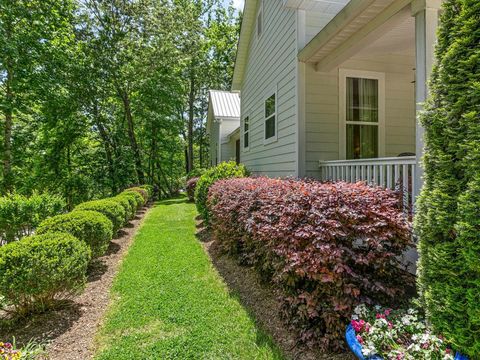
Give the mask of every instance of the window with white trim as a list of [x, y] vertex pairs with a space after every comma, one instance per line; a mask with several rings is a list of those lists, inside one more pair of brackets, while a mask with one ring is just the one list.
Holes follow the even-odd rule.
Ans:
[[341, 113], [343, 118], [343, 129], [342, 151], [346, 159], [355, 159], [376, 158], [383, 155], [384, 147], [384, 74], [367, 72], [345, 70], [341, 79], [344, 89]]
[[276, 104], [276, 98], [277, 94], [274, 93], [268, 97], [265, 101], [264, 105], [265, 115], [265, 140], [274, 139], [276, 136], [277, 127], [276, 120], [276, 111], [277, 113]]
[[263, 32], [263, 25], [264, 27], [263, 20], [263, 1], [261, 1], [259, 7], [259, 9], [257, 15], [257, 21], [256, 25], [257, 35], [257, 39], [258, 37], [259, 39]]
[[243, 147], [244, 149], [248, 149], [249, 147], [249, 133], [250, 129], [249, 126], [249, 116], [247, 116], [244, 118], [243, 125]]

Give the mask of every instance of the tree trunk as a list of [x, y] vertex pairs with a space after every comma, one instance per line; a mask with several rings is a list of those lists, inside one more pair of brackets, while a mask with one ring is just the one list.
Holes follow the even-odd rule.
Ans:
[[192, 70], [190, 78], [190, 82], [189, 105], [188, 127], [187, 136], [188, 140], [187, 165], [187, 173], [194, 169], [194, 162], [193, 139], [194, 117], [195, 93], [195, 82], [193, 70]]
[[106, 130], [102, 122], [97, 118], [96, 123], [99, 130], [100, 136], [104, 145], [104, 148], [106, 156], [109, 175], [111, 180], [111, 190], [114, 195], [118, 192], [115, 169], [111, 147], [109, 138]]
[[123, 102], [125, 114], [127, 122], [128, 135], [130, 141], [130, 145], [133, 151], [135, 164], [137, 175], [138, 181], [140, 184], [144, 184], [144, 174], [142, 168], [142, 163], [139, 149], [134, 130], [133, 118], [131, 110], [129, 95], [126, 91], [122, 89], [118, 89], [118, 92]]

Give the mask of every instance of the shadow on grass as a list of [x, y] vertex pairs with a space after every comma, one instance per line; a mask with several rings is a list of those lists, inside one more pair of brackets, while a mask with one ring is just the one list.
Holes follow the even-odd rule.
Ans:
[[22, 318], [7, 318], [0, 319], [0, 338], [3, 341], [15, 341], [18, 347], [23, 347], [32, 341], [44, 344], [60, 336], [69, 330], [81, 316], [83, 311], [80, 304], [77, 304], [72, 301], [64, 300], [58, 302], [56, 308], [40, 314], [35, 314]]
[[261, 279], [261, 275], [251, 267], [240, 265], [238, 260], [226, 254], [213, 238], [212, 234], [199, 223], [197, 223], [197, 239], [201, 241], [210, 258], [213, 265], [227, 286], [231, 297], [239, 302], [260, 331], [257, 332], [257, 344], [275, 344], [273, 348], [279, 349], [277, 358], [312, 360], [354, 360], [349, 354], [334, 354], [310, 348], [305, 344], [298, 341], [299, 337], [297, 332], [288, 326], [281, 317], [282, 307], [278, 299], [278, 293], [269, 283]]

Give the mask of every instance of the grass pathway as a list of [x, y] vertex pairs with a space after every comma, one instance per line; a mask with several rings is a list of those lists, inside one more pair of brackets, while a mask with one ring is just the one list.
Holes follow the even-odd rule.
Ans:
[[231, 296], [222, 280], [213, 267], [195, 236], [195, 207], [182, 198], [161, 202], [150, 210], [129, 251], [114, 282], [112, 290], [113, 303], [97, 338], [98, 349], [96, 359], [233, 359], [282, 359], [281, 355], [265, 334], [260, 331], [236, 298]]

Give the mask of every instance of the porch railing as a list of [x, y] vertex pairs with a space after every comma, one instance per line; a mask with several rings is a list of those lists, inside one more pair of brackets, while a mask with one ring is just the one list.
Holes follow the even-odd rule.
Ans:
[[327, 181], [341, 181], [352, 182], [365, 181], [370, 184], [399, 191], [402, 195], [404, 210], [411, 212], [414, 204], [414, 195], [416, 192], [415, 176], [416, 156], [407, 156], [405, 157], [377, 158], [370, 159], [348, 160], [320, 161], [319, 165], [322, 173], [322, 180]]

